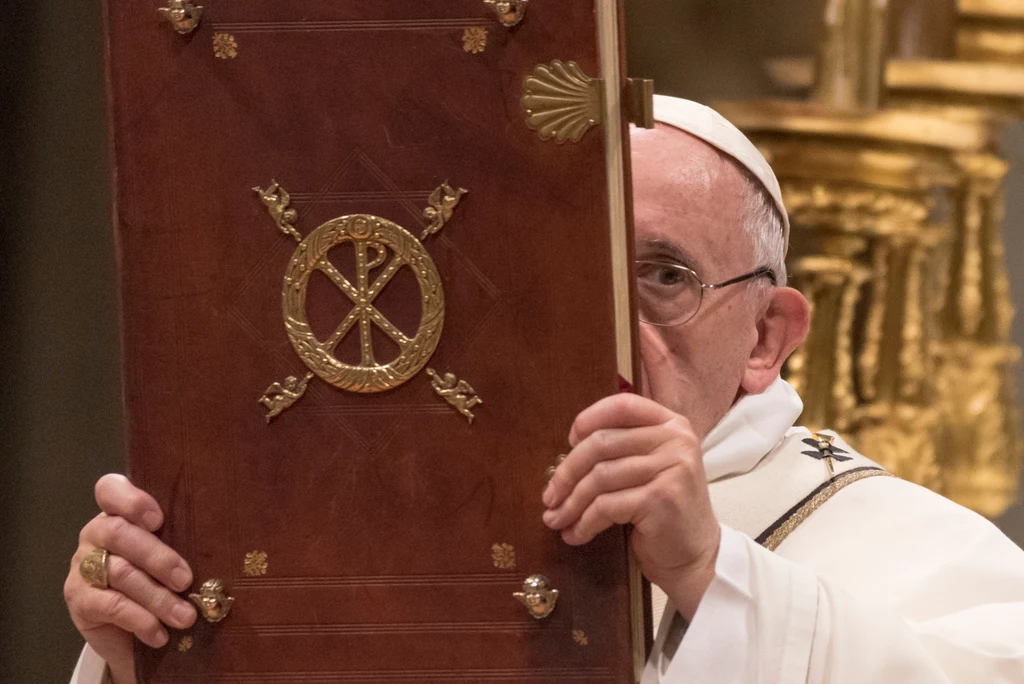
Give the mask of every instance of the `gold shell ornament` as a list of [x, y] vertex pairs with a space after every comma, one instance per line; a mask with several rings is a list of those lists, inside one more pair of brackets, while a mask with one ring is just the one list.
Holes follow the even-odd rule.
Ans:
[[538, 133], [541, 139], [546, 141], [554, 138], [559, 145], [567, 141], [579, 142], [590, 128], [602, 122], [602, 81], [586, 75], [577, 63], [555, 60], [550, 63], [536, 66], [533, 74], [524, 79], [521, 105], [526, 115], [527, 126]]

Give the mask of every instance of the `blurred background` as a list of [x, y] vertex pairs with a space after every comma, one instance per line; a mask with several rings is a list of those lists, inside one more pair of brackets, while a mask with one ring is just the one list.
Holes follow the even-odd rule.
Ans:
[[[0, 26], [0, 122], [3, 132], [0, 153], [0, 181], [2, 266], [0, 270], [0, 374], [0, 430], [4, 468], [0, 472], [0, 531], [4, 562], [0, 572], [0, 681], [11, 684], [67, 681], [82, 644], [63, 605], [62, 586], [81, 526], [95, 514], [91, 485], [101, 474], [122, 469], [114, 247], [112, 240], [104, 93], [102, 28], [99, 2], [50, 1], [7, 3]], [[655, 79], [658, 91], [704, 101], [766, 97], [779, 94], [764, 65], [770, 57], [816, 55], [822, 12], [818, 0], [631, 0], [627, 4], [630, 75]], [[1019, 228], [1024, 217], [1024, 127], [1011, 124], [1004, 134], [1002, 154], [1012, 165], [1007, 179], [1006, 262], [1015, 305], [1024, 303], [1024, 235]], [[1016, 502], [995, 520], [1018, 543], [1024, 541], [1024, 509]], [[1017, 318], [1011, 334], [1016, 345], [1024, 344], [1024, 322]]]

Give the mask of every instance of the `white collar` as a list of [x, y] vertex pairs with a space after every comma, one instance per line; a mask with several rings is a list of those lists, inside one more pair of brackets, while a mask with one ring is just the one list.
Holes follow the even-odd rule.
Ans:
[[803, 411], [803, 404], [797, 393], [787, 382], [779, 378], [767, 389], [758, 395], [747, 395], [738, 400], [717, 425], [707, 434], [702, 443], [707, 480], [711, 482], [727, 476], [748, 472], [781, 441]]

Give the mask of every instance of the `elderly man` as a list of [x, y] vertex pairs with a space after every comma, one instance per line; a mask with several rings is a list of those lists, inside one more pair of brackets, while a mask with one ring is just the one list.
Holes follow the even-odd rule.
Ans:
[[[645, 574], [659, 590], [664, 613], [643, 683], [800, 683], [1024, 682], [1024, 553], [984, 519], [924, 489], [892, 477], [833, 434], [814, 434], [793, 425], [803, 408], [799, 397], [779, 376], [781, 365], [807, 334], [809, 305], [797, 291], [784, 286], [788, 224], [777, 180], [753, 144], [718, 114], [696, 103], [661, 96], [656, 103], [657, 129], [633, 132], [638, 294], [645, 396], [622, 394], [602, 400], [579, 414], [568, 437], [573, 448], [543, 493], [544, 521], [570, 545], [585, 544], [613, 524], [633, 524], [632, 544]], [[193, 577], [185, 561], [153, 536], [164, 518], [154, 499], [113, 474], [96, 483], [97, 501], [103, 512], [85, 527], [64, 589], [72, 618], [88, 644], [72, 682], [99, 684], [108, 670], [114, 684], [132, 683], [132, 639], [158, 648], [168, 641], [163, 624], [183, 629], [196, 619], [192, 607], [171, 592], [187, 589]], [[110, 589], [92, 588], [82, 578], [80, 560], [97, 547], [109, 549]]]

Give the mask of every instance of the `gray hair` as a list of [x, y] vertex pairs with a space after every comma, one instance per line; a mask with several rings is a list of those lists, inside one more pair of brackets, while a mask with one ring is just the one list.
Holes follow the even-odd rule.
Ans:
[[[747, 190], [743, 199], [744, 205], [744, 218], [743, 231], [752, 243], [754, 254], [753, 268], [768, 267], [774, 272], [778, 286], [786, 285], [788, 278], [785, 261], [786, 246], [784, 236], [783, 219], [772, 197], [757, 178], [745, 168], [736, 164], [747, 181]], [[763, 278], [751, 288], [752, 293], [760, 294], [766, 291], [769, 284], [768, 278]]]

